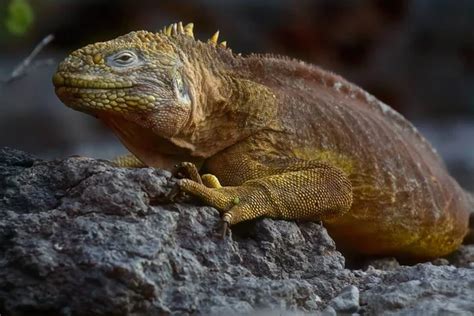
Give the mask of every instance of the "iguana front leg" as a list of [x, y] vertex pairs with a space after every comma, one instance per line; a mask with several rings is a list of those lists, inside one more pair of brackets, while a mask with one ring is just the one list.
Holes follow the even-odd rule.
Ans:
[[281, 162], [278, 169], [279, 173], [265, 176], [247, 181], [238, 186], [228, 186], [212, 188], [189, 179], [181, 179], [178, 184], [182, 190], [201, 199], [206, 203], [217, 208], [223, 213], [222, 220], [229, 225], [263, 216], [279, 219], [300, 220], [320, 220], [327, 219], [344, 214], [350, 209], [352, 202], [352, 187], [350, 181], [339, 169], [323, 163], [311, 161], [305, 162], [297, 161], [299, 163], [282, 167]]

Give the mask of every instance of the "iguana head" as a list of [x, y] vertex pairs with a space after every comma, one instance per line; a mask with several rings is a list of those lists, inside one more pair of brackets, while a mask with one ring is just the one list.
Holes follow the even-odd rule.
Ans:
[[[193, 97], [196, 93], [193, 89], [195, 69], [188, 64], [194, 56], [188, 49], [193, 45], [203, 47], [193, 40], [192, 29], [194, 25], [190, 24], [183, 27], [181, 23], [172, 25], [157, 33], [143, 31], [133, 32], [110, 41], [97, 43], [86, 46], [71, 53], [59, 66], [53, 77], [53, 81], [58, 97], [67, 105], [75, 109], [98, 116], [110, 114], [126, 117], [131, 116], [136, 119], [140, 115], [148, 115], [153, 112], [156, 119], [169, 126], [165, 129], [171, 134], [172, 127], [178, 128], [182, 125], [189, 114]], [[178, 116], [173, 112], [182, 112]]]
[[[224, 42], [217, 44], [218, 32], [205, 43], [194, 39], [192, 23], [185, 26], [177, 22], [156, 33], [141, 31], [133, 32], [109, 41], [88, 45], [71, 53], [59, 66], [53, 77], [56, 93], [63, 103], [74, 109], [94, 115], [111, 127], [130, 151], [145, 161], [151, 161], [150, 157], [156, 154], [178, 154], [180, 148], [193, 156], [207, 157], [244, 137], [237, 124], [250, 126], [249, 121], [256, 116], [266, 115], [254, 105], [249, 103], [250, 113], [246, 113], [244, 107], [240, 107], [235, 101], [234, 95], [246, 100], [258, 100], [252, 96], [246, 97], [245, 84], [237, 84], [238, 79], [229, 74], [234, 64], [242, 58], [233, 55]], [[216, 136], [216, 129], [224, 127], [220, 136]], [[262, 121], [260, 117], [256, 121]]]
[[133, 32], [109, 41], [92, 44], [72, 52], [59, 66], [53, 78], [56, 93], [63, 103], [74, 109], [91, 114], [103, 120], [117, 132], [122, 139], [129, 134], [140, 134], [145, 132], [149, 135], [137, 135], [137, 137], [152, 137], [151, 132], [159, 137], [168, 139], [178, 134], [189, 121], [192, 112], [198, 108], [203, 101], [202, 96], [209, 95], [202, 92], [204, 81], [210, 79], [211, 70], [205, 74], [197, 70], [206, 62], [203, 57], [216, 54], [218, 50], [225, 50], [225, 41], [217, 45], [217, 33], [206, 43], [194, 40], [192, 23], [185, 26], [177, 22], [156, 33], [144, 31]]

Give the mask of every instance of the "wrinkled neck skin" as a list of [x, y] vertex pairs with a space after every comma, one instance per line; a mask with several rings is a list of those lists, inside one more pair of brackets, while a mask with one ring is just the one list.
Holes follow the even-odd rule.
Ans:
[[218, 152], [263, 129], [270, 128], [276, 113], [276, 97], [269, 88], [246, 79], [240, 77], [234, 69], [243, 62], [245, 58], [233, 56], [230, 50], [211, 47], [205, 43], [197, 43], [201, 49], [181, 47], [181, 57], [185, 71], [183, 80], [188, 81], [192, 102], [192, 106], [188, 121], [177, 133], [171, 137], [170, 141], [179, 147], [189, 149], [193, 157], [209, 158]]

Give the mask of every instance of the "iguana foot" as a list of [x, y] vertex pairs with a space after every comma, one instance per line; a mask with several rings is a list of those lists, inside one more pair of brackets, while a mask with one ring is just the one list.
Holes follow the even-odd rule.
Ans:
[[[195, 164], [188, 162], [182, 162], [175, 165], [172, 173], [174, 177], [189, 179], [197, 183], [202, 184], [209, 188], [220, 188], [222, 187], [217, 177], [211, 174], [205, 174], [201, 176]], [[185, 193], [177, 184], [171, 191], [168, 195], [169, 200], [173, 201], [177, 199], [184, 198]]]
[[182, 162], [177, 164], [172, 174], [176, 177], [182, 178], [186, 178], [191, 180], [205, 185], [210, 188], [220, 188], [222, 187], [217, 177], [211, 174], [205, 174], [201, 176], [195, 164], [188, 162]]
[[181, 178], [186, 178], [199, 183], [202, 184], [202, 182], [201, 177], [197, 168], [194, 163], [188, 162], [182, 162], [175, 165], [174, 168], [173, 172], [173, 176]]
[[211, 174], [205, 174], [201, 176], [202, 183], [207, 187], [210, 188], [222, 188], [222, 186], [216, 176]]
[[266, 204], [267, 200], [262, 195], [262, 188], [250, 185], [244, 186], [230, 186], [222, 187], [215, 176], [209, 175], [205, 175], [204, 180], [209, 186], [187, 179], [181, 179], [178, 183], [181, 190], [199, 198], [207, 204], [216, 208], [221, 212], [223, 224], [223, 236], [227, 231], [227, 227], [242, 221], [250, 220], [261, 216], [266, 215], [266, 210], [270, 208]]

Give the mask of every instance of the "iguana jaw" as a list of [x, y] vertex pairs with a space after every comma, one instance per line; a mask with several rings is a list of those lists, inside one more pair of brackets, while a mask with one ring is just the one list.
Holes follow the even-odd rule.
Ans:
[[[88, 74], [71, 76], [57, 72], [53, 77], [56, 93], [62, 102], [73, 109], [93, 115], [105, 123], [117, 136], [126, 147], [149, 166], [162, 165], [163, 155], [172, 157], [177, 154], [182, 155], [189, 155], [192, 149], [190, 144], [181, 142], [177, 144], [171, 139], [182, 124], [166, 119], [167, 110], [160, 110], [160, 105], [167, 100], [159, 100], [145, 86], [129, 81], [114, 81], [109, 78], [96, 78]], [[183, 119], [189, 117], [184, 113], [179, 117]], [[193, 161], [198, 158], [189, 158]], [[160, 164], [155, 163], [160, 160]]]
[[53, 84], [57, 87], [65, 87], [97, 89], [109, 89], [130, 88], [134, 86], [134, 82], [123, 78], [113, 78], [101, 77], [89, 75], [68, 75], [61, 72], [56, 72], [53, 77]]
[[57, 72], [53, 77], [53, 84], [55, 85], [56, 93], [62, 102], [74, 109], [94, 114], [103, 111], [108, 112], [123, 113], [132, 111], [135, 112], [144, 112], [153, 110], [156, 106], [156, 98], [153, 94], [141, 92], [136, 84], [129, 80], [110, 78], [97, 78], [89, 75], [77, 76], [70, 76]]

